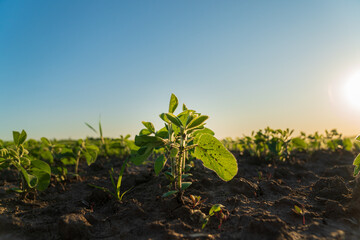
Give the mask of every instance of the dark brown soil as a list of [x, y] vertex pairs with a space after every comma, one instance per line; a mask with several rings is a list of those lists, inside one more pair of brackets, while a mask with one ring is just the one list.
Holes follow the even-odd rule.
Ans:
[[[162, 199], [161, 195], [167, 191], [168, 180], [162, 175], [155, 177], [151, 163], [140, 167], [130, 166], [124, 176], [122, 190], [133, 188], [120, 203], [101, 190], [90, 187], [88, 183], [108, 187], [112, 186], [107, 173], [112, 165], [117, 173], [123, 160], [113, 160], [104, 164], [98, 163], [90, 167], [82, 166], [83, 180], [71, 179], [61, 185], [53, 184], [45, 191], [39, 194], [36, 199], [19, 200], [19, 195], [5, 193], [6, 189], [15, 185], [17, 180], [16, 172], [6, 171], [0, 174], [0, 240], [13, 239], [124, 239], [250, 239], [360, 239], [360, 185], [352, 176], [354, 154], [347, 152], [332, 153], [325, 151], [319, 151], [312, 154], [298, 153], [289, 162], [272, 164], [235, 153], [239, 162], [239, 171], [236, 177], [228, 182], [223, 182], [212, 172], [204, 168], [201, 163], [196, 161], [190, 179], [193, 183], [184, 194], [185, 205], [180, 205], [175, 197]], [[205, 228], [201, 229], [203, 214], [207, 214], [212, 205], [219, 203], [224, 205], [229, 216], [219, 229], [219, 221], [214, 215]], [[193, 209], [189, 199], [189, 194], [198, 195], [207, 200], [197, 208]], [[294, 205], [303, 206], [306, 210], [304, 226], [302, 217], [293, 212]], [[258, 178], [260, 171], [263, 178]]]

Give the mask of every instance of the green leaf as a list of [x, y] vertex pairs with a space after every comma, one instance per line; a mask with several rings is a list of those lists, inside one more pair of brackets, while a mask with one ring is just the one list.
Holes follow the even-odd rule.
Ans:
[[182, 190], [184, 190], [188, 188], [192, 183], [193, 182], [182, 182], [181, 189]]
[[97, 130], [96, 130], [89, 124], [85, 122], [85, 125], [89, 127], [90, 129], [96, 133], [97, 133]]
[[34, 168], [29, 171], [32, 175], [36, 176], [36, 177], [38, 180], [36, 187], [39, 191], [43, 191], [48, 188], [48, 187], [50, 183], [51, 174], [47, 173], [48, 172], [42, 171]]
[[343, 141], [343, 148], [348, 151], [351, 151], [353, 147], [353, 145], [352, 141], [348, 138], [344, 138]]
[[151, 133], [155, 133], [155, 129], [153, 124], [150, 122], [148, 122], [142, 121], [142, 123]]
[[171, 113], [167, 113], [165, 114], [168, 119], [174, 124], [179, 127], [182, 127], [183, 126], [181, 121], [178, 117]]
[[37, 185], [38, 181], [37, 177], [28, 173], [22, 166], [18, 166], [18, 167], [20, 170], [26, 182], [30, 188], [34, 188]]
[[103, 138], [103, 134], [101, 122], [99, 119], [99, 127], [100, 137]]
[[34, 160], [32, 161], [31, 162], [31, 169], [36, 169], [40, 171], [42, 171], [49, 174], [50, 176], [51, 174], [51, 169], [49, 165], [45, 162], [40, 160]]
[[307, 143], [305, 142], [306, 141], [298, 137], [291, 139], [291, 141], [295, 148], [300, 149], [306, 149], [307, 147]]
[[213, 136], [214, 136], [215, 133], [211, 130], [208, 128], [205, 128], [197, 130], [193, 132], [192, 131], [192, 136], [196, 137], [195, 138], [194, 141], [196, 144], [199, 138], [202, 134], [209, 134]]
[[354, 171], [354, 177], [358, 175], [360, 170], [360, 155], [359, 153], [355, 159], [354, 158], [353, 165], [355, 166]]
[[204, 166], [216, 172], [216, 173], [222, 180], [227, 181], [231, 180], [237, 173], [238, 169], [237, 161], [235, 157], [227, 150], [219, 140], [209, 134], [202, 134], [199, 138], [198, 145], [195, 149], [194, 156], [199, 159], [203, 162]]
[[356, 166], [360, 166], [360, 155], [359, 153], [355, 159], [354, 158], [353, 165]]
[[178, 101], [177, 97], [173, 94], [171, 94], [171, 96], [169, 106], [169, 113], [174, 113], [174, 112], [176, 109], [178, 105]]
[[19, 145], [19, 141], [20, 133], [16, 131], [13, 131], [13, 140], [15, 145], [18, 146]]
[[359, 174], [360, 168], [360, 166], [355, 166], [353, 176], [355, 177]]
[[165, 165], [165, 164], [167, 160], [164, 155], [160, 155], [155, 161], [154, 166], [155, 174], [158, 175], [161, 171]]
[[152, 145], [154, 147], [159, 147], [164, 146], [164, 140], [163, 142], [162, 138], [155, 136], [150, 136], [144, 135], [138, 136], [139, 135], [135, 136], [135, 144], [138, 146], [143, 147], [141, 146]]
[[209, 211], [209, 216], [212, 216], [215, 215], [213, 214], [222, 210], [222, 208], [226, 208], [221, 204], [214, 204]]
[[360, 135], [358, 135], [355, 139], [355, 140], [360, 141]]
[[47, 146], [51, 145], [50, 141], [47, 139], [47, 138], [43, 137], [41, 138], [41, 142], [42, 142]]
[[205, 115], [200, 115], [200, 116], [194, 119], [186, 126], [188, 130], [189, 129], [195, 128], [197, 127], [206, 121], [209, 117]]
[[19, 145], [23, 144], [25, 141], [27, 137], [27, 134], [23, 129], [19, 137]]
[[301, 215], [302, 214], [302, 210], [296, 205], [294, 207], [294, 211], [299, 214]]
[[177, 155], [179, 151], [179, 149], [177, 148], [172, 148], [170, 151], [170, 157], [175, 158]]
[[[143, 147], [138, 150], [138, 153], [132, 156], [131, 155], [130, 161], [131, 161], [136, 165], [141, 165], [151, 154], [154, 148], [150, 146], [148, 147]], [[143, 153], [141, 152], [144, 151]]]
[[170, 136], [169, 135], [167, 128], [166, 130], [166, 127], [161, 128], [159, 131], [158, 130], [155, 134], [155, 136], [162, 137], [160, 138], [166, 139]]
[[166, 117], [166, 113], [161, 113], [159, 116], [161, 119], [167, 123], [170, 123], [169, 119]]
[[188, 109], [184, 103], [182, 109], [184, 110], [182, 111], [188, 110]]
[[178, 190], [173, 190], [171, 191], [170, 191], [166, 193], [163, 194], [162, 197], [165, 198], [177, 193], [178, 193]]
[[139, 134], [140, 135], [149, 135], [152, 133], [147, 129], [142, 129]]

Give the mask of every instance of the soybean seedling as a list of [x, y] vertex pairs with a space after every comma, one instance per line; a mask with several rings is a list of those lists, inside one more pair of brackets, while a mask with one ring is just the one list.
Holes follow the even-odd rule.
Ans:
[[81, 139], [79, 140], [78, 140], [73, 150], [74, 153], [76, 157], [75, 174], [77, 177], [78, 179], [78, 168], [80, 160], [80, 159], [84, 158], [89, 166], [90, 165], [96, 161], [99, 150], [95, 145], [92, 145], [85, 142], [85, 141]]
[[183, 203], [182, 195], [184, 190], [190, 186], [192, 182], [183, 182], [182, 180], [186, 165], [189, 160], [189, 153], [193, 157], [200, 159], [203, 163], [205, 167], [216, 172], [216, 173], [222, 180], [227, 181], [231, 180], [236, 174], [238, 170], [236, 159], [223, 145], [220, 141], [213, 136], [215, 134], [209, 129], [204, 127], [206, 121], [209, 117], [196, 112], [187, 108], [184, 103], [182, 112], [176, 115], [174, 113], [178, 105], [178, 98], [172, 93], [170, 100], [168, 113], [164, 113], [160, 114], [160, 118], [164, 121], [165, 127], [157, 131], [151, 122], [142, 122], [145, 127], [135, 138], [135, 144], [140, 148], [135, 155], [132, 156], [131, 161], [136, 165], [142, 164], [152, 153], [156, 149], [160, 149], [162, 153], [155, 161], [154, 168], [156, 175], [160, 173], [168, 160], [171, 166], [171, 170], [168, 174], [173, 181], [173, 189], [162, 196], [166, 197], [174, 194], [178, 194], [178, 200]]
[[22, 132], [13, 131], [13, 140], [14, 146], [10, 146], [6, 148], [0, 148], [0, 170], [5, 169], [9, 167], [14, 167], [18, 172], [19, 176], [21, 180], [19, 188], [13, 188], [9, 190], [24, 194], [23, 195], [23, 199], [31, 191], [35, 191], [37, 190], [42, 191], [46, 189], [50, 183], [51, 173], [50, 167], [47, 163], [40, 160], [34, 160], [27, 154], [29, 154], [28, 150], [24, 148], [24, 143], [27, 137], [27, 134], [23, 129]]
[[201, 200], [201, 196], [191, 195], [190, 194], [190, 198], [192, 202], [192, 208], [194, 208], [200, 205], [208, 199], [205, 199]]
[[305, 224], [305, 211], [306, 211], [302, 205], [301, 208], [296, 205], [295, 204], [294, 209], [292, 209], [293, 212], [297, 214], [302, 216], [302, 222], [304, 226]]
[[[360, 152], [354, 160], [353, 163], [354, 167], [355, 165], [353, 176], [355, 177], [359, 174], [360, 170]], [[359, 134], [356, 138], [357, 141], [360, 141], [360, 136]]]
[[209, 221], [211, 216], [215, 215], [219, 220], [218, 230], [219, 229], [220, 231], [223, 221], [224, 221], [229, 217], [228, 212], [227, 214], [224, 210], [225, 208], [223, 205], [219, 204], [214, 204], [209, 211], [209, 216], [208, 214], [204, 221], [202, 225], [202, 228], [203, 230]]

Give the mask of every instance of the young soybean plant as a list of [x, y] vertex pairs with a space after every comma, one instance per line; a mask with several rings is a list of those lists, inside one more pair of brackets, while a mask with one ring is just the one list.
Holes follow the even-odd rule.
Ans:
[[194, 157], [201, 160], [206, 168], [214, 171], [222, 180], [227, 181], [231, 180], [237, 173], [238, 169], [236, 158], [226, 149], [220, 141], [213, 136], [214, 133], [209, 129], [204, 127], [206, 121], [208, 116], [199, 114], [194, 110], [188, 110], [184, 103], [182, 112], [176, 115], [174, 113], [178, 105], [178, 98], [172, 93], [170, 100], [168, 113], [164, 113], [160, 114], [160, 118], [165, 122], [165, 127], [155, 132], [154, 125], [150, 122], [142, 122], [145, 127], [135, 138], [135, 144], [141, 148], [136, 153], [131, 159], [135, 165], [140, 165], [148, 158], [155, 149], [161, 149], [163, 153], [155, 160], [154, 169], [157, 176], [169, 160], [171, 167], [171, 173], [168, 173], [169, 178], [173, 180], [173, 189], [163, 195], [164, 198], [173, 194], [178, 194], [178, 200], [182, 202], [183, 191], [191, 185], [191, 182], [183, 182], [182, 180], [186, 162], [189, 158], [189, 152]]
[[20, 188], [13, 188], [9, 190], [11, 190], [20, 193], [22, 193], [24, 198], [31, 191], [37, 190], [42, 191], [46, 189], [50, 183], [51, 171], [50, 167], [47, 163], [40, 160], [32, 160], [28, 152], [23, 145], [27, 137], [26, 133], [23, 129], [21, 133], [13, 131], [13, 141], [15, 146], [13, 147], [4, 148], [0, 149], [0, 170], [5, 169], [9, 167], [14, 167], [18, 172], [21, 179]]
[[[354, 160], [353, 163], [354, 167], [355, 165], [353, 176], [355, 177], [359, 174], [360, 170], [360, 152]], [[357, 141], [360, 141], [360, 136], [359, 134], [356, 138]]]

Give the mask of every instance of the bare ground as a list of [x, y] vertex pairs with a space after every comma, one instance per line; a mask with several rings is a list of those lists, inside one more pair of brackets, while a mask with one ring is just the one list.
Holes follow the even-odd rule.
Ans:
[[[35, 199], [20, 200], [15, 193], [8, 194], [4, 191], [16, 184], [17, 176], [13, 171], [0, 172], [0, 239], [47, 239], [162, 239], [280, 239], [360, 239], [360, 185], [352, 176], [354, 154], [347, 152], [337, 152], [317, 151], [312, 154], [304, 153], [296, 153], [288, 163], [270, 163], [235, 153], [239, 164], [239, 172], [233, 180], [224, 183], [216, 174], [204, 168], [197, 160], [189, 178], [193, 183], [184, 193], [185, 205], [179, 204], [175, 197], [160, 198], [167, 190], [168, 180], [162, 175], [155, 177], [151, 163], [139, 167], [130, 166], [124, 175], [122, 189], [134, 188], [125, 195], [121, 204], [101, 190], [91, 188], [88, 184], [111, 187], [108, 171], [112, 165], [117, 173], [123, 160], [114, 159], [107, 161], [102, 159], [90, 167], [82, 166], [83, 175], [82, 180], [71, 179], [62, 184], [52, 185]], [[219, 219], [213, 216], [205, 228], [201, 228], [201, 216], [207, 214], [212, 205], [219, 203], [224, 205], [229, 216], [219, 230]], [[193, 208], [189, 198], [190, 194], [197, 195], [207, 200], [198, 207]], [[306, 209], [304, 225], [303, 218], [292, 211], [294, 205], [302, 206]], [[258, 172], [262, 173], [261, 180]]]

